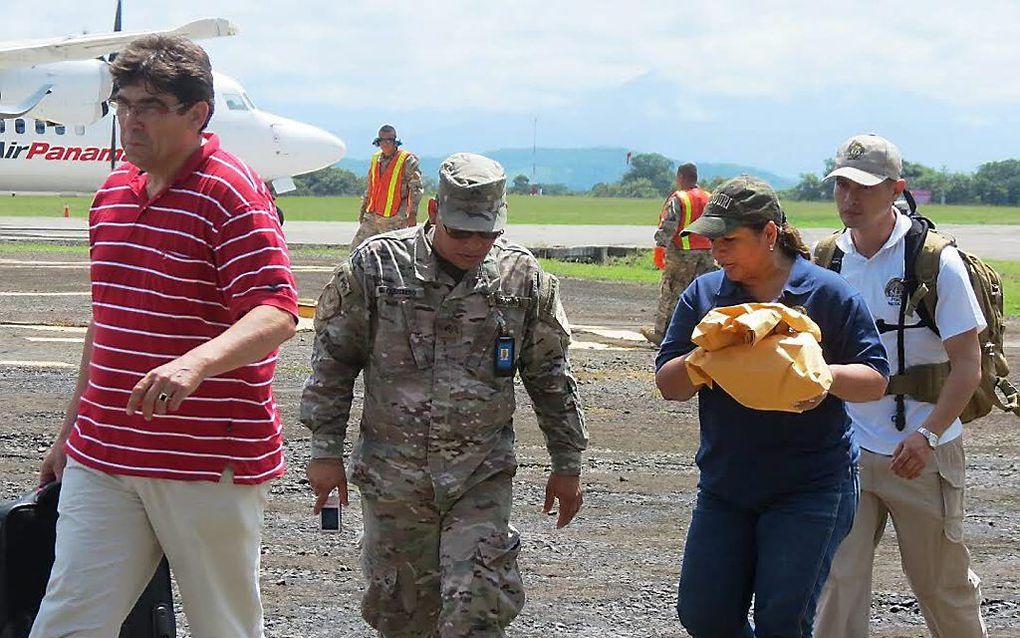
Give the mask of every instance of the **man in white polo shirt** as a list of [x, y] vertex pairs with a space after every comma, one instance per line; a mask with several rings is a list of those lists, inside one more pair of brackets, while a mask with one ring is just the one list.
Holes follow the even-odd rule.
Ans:
[[816, 635], [826, 638], [863, 638], [869, 634], [870, 603], [874, 552], [890, 516], [896, 529], [902, 565], [933, 638], [970, 638], [988, 635], [981, 617], [979, 579], [970, 569], [970, 557], [962, 537], [964, 475], [965, 463], [960, 415], [980, 381], [980, 354], [978, 334], [986, 325], [962, 261], [954, 247], [941, 252], [937, 285], [939, 301], [934, 318], [938, 333], [924, 325], [916, 313], [905, 314], [900, 331], [905, 269], [905, 239], [912, 221], [892, 206], [906, 186], [899, 149], [884, 138], [872, 134], [854, 136], [838, 149], [835, 168], [825, 179], [834, 179], [834, 198], [845, 229], [835, 242], [842, 257], [840, 272], [863, 295], [879, 327], [893, 371], [898, 370], [900, 332], [905, 367], [948, 361], [952, 367], [936, 404], [888, 395], [877, 401], [847, 405], [860, 451], [861, 499], [852, 530], [836, 554], [817, 614]]

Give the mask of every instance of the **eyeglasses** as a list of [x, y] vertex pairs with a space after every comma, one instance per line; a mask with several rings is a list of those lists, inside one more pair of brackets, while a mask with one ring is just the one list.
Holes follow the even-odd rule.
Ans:
[[179, 114], [190, 105], [179, 103], [175, 105], [167, 105], [157, 100], [147, 100], [134, 103], [121, 97], [113, 97], [108, 101], [116, 108], [118, 116], [122, 118], [132, 115], [136, 118], [142, 120], [147, 120], [168, 115], [171, 111], [175, 111]]
[[446, 234], [455, 240], [464, 241], [468, 240], [476, 236], [486, 241], [494, 241], [503, 234], [503, 230], [490, 232], [453, 229], [443, 223]]

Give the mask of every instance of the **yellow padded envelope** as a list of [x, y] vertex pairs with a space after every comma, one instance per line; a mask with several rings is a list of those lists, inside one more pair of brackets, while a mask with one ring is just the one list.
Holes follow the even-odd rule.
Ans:
[[794, 412], [802, 412], [794, 406], [799, 402], [814, 399], [828, 390], [832, 382], [831, 372], [823, 358], [820, 343], [822, 336], [818, 325], [805, 314], [778, 303], [752, 303], [712, 309], [693, 330], [691, 340], [698, 346], [686, 361], [689, 376], [695, 385], [717, 383], [742, 405], [755, 409]]

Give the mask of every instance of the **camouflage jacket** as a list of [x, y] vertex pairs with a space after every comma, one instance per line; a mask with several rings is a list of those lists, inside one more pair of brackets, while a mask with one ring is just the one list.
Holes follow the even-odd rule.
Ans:
[[535, 258], [524, 248], [498, 239], [483, 262], [457, 283], [436, 264], [429, 225], [384, 233], [365, 242], [338, 268], [320, 296], [315, 321], [316, 333], [309, 376], [301, 400], [301, 421], [312, 430], [312, 458], [341, 458], [356, 376], [364, 372], [365, 394], [360, 436], [349, 469], [352, 482], [375, 496], [434, 498], [451, 502], [471, 486], [499, 472], [516, 469], [512, 418], [515, 408], [514, 377], [495, 374], [495, 349], [498, 336], [513, 336], [515, 365], [530, 396], [551, 457], [553, 473], [579, 475], [582, 450], [587, 446], [587, 433], [576, 387], [568, 362], [569, 327], [558, 296], [556, 279], [542, 271]]

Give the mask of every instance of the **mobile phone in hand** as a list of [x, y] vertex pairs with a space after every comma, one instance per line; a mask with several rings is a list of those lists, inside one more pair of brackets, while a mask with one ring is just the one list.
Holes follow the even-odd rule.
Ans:
[[324, 532], [338, 532], [341, 528], [341, 509], [338, 494], [334, 491], [328, 496], [325, 504], [321, 510], [320, 517], [320, 529]]

